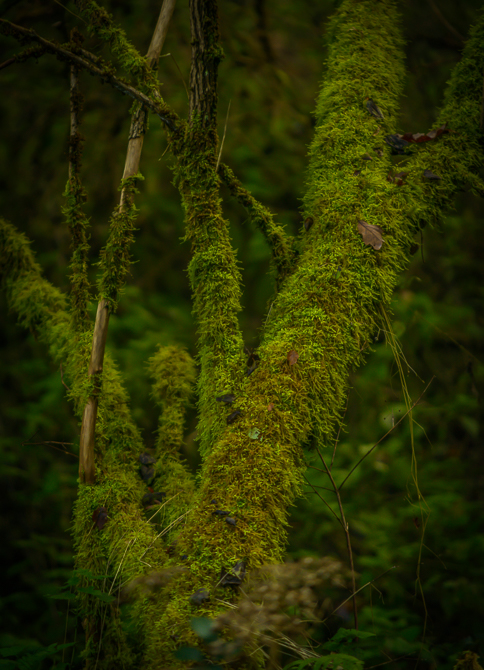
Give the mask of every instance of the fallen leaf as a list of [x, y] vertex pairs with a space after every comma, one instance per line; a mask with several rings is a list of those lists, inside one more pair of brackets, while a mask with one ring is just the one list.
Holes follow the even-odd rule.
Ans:
[[92, 519], [99, 530], [102, 530], [104, 527], [108, 518], [107, 511], [106, 507], [102, 506], [94, 511], [92, 515]]
[[405, 150], [409, 143], [409, 142], [403, 139], [403, 136], [396, 134], [385, 136], [384, 140], [391, 148], [393, 154], [404, 154]]
[[272, 411], [274, 408], [274, 404], [272, 401], [270, 404], [269, 402], [267, 409], [268, 411]]
[[139, 462], [145, 465], [153, 464], [156, 463], [156, 459], [148, 453], [144, 453], [139, 456]]
[[237, 416], [241, 415], [241, 413], [242, 413], [240, 409], [236, 409], [226, 418], [227, 424], [231, 424], [236, 420]]
[[370, 114], [374, 116], [375, 118], [384, 119], [384, 116], [380, 109], [373, 101], [373, 100], [368, 98], [366, 102], [366, 107]]
[[405, 183], [404, 181], [406, 177], [407, 177], [409, 173], [407, 172], [399, 172], [394, 175], [391, 170], [387, 176], [387, 180], [391, 182], [396, 184], [397, 186], [401, 186]]
[[241, 584], [245, 576], [246, 572], [246, 568], [245, 561], [238, 561], [227, 573], [223, 568], [221, 571], [221, 577], [218, 583], [222, 586], [237, 586]]
[[227, 516], [231, 513], [229, 511], [219, 510], [214, 510], [216, 511], [212, 512], [213, 515], [222, 516]]
[[410, 251], [409, 249], [410, 255], [413, 255], [419, 250], [420, 246], [419, 244], [415, 243], [410, 246]]
[[313, 218], [311, 217], [306, 217], [305, 221], [304, 219], [304, 224], [303, 224], [306, 231], [306, 233], [310, 229], [314, 222]]
[[363, 220], [358, 220], [357, 226], [359, 232], [362, 236], [364, 244], [371, 246], [376, 250], [381, 249], [383, 242], [382, 233], [383, 235], [383, 231], [378, 225], [369, 224]]
[[424, 178], [435, 181], [443, 179], [441, 177], [431, 172], [430, 170], [426, 169], [423, 174]]
[[167, 494], [164, 492], [152, 492], [144, 494], [142, 501], [143, 506], [149, 506], [157, 503], [161, 503], [163, 498]]
[[294, 350], [292, 350], [288, 353], [287, 358], [289, 365], [294, 366], [297, 361], [299, 357], [299, 353]]
[[415, 133], [395, 134], [385, 137], [385, 142], [390, 145], [394, 154], [402, 154], [409, 143], [421, 143], [434, 140], [443, 134], [453, 132], [449, 129], [448, 129], [446, 124], [444, 124], [437, 129], [424, 133]]
[[236, 520], [236, 519], [230, 517], [226, 517], [225, 520], [229, 525], [231, 525], [235, 526], [237, 521]]
[[154, 478], [155, 474], [154, 468], [150, 468], [146, 465], [141, 464], [139, 468], [139, 473], [143, 480], [147, 482]]
[[190, 596], [190, 603], [194, 605], [200, 605], [204, 603], [206, 601], [210, 599], [210, 597], [209, 592], [205, 589], [201, 588], [203, 589], [199, 589], [194, 593]]
[[222, 402], [226, 404], [230, 404], [235, 400], [235, 396], [231, 394], [227, 394], [216, 398], [217, 403], [218, 402]]
[[445, 123], [438, 128], [434, 130], [429, 131], [426, 133], [407, 133], [401, 136], [405, 141], [412, 143], [420, 143], [433, 140], [445, 133], [453, 132], [447, 128], [447, 124]]

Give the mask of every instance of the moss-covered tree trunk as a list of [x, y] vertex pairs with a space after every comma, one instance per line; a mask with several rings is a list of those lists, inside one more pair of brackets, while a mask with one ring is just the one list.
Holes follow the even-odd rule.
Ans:
[[[223, 55], [218, 40], [216, 0], [191, 0], [193, 58], [190, 85], [190, 117], [182, 122], [162, 99], [147, 59], [142, 59], [107, 13], [91, 0], [75, 2], [97, 37], [108, 42], [135, 84], [117, 78], [110, 64], [88, 58], [74, 39], [62, 48], [3, 21], [2, 31], [34, 45], [35, 52], [53, 53], [99, 75], [150, 108], [164, 122], [175, 161], [175, 178], [186, 213], [186, 236], [193, 246], [189, 271], [198, 330], [198, 380], [194, 361], [179, 347], [160, 349], [150, 362], [155, 398], [162, 409], [155, 455], [138, 462], [145, 449], [131, 416], [120, 376], [108, 355], [94, 377], [88, 370], [94, 324], [86, 324], [84, 255], [86, 242], [78, 169], [72, 171], [66, 213], [73, 235], [73, 298], [69, 301], [44, 279], [24, 237], [5, 221], [0, 226], [1, 277], [12, 308], [26, 327], [34, 328], [49, 345], [52, 356], [63, 363], [70, 378], [70, 395], [79, 419], [93, 396], [98, 404], [94, 449], [94, 481], [81, 481], [73, 520], [80, 604], [86, 632], [86, 668], [178, 668], [172, 652], [181, 646], [199, 644], [189, 622], [193, 616], [215, 616], [237, 601], [238, 593], [221, 585], [221, 576], [242, 560], [247, 571], [284, 560], [288, 509], [300, 493], [305, 464], [303, 448], [314, 437], [321, 446], [331, 442], [345, 406], [350, 371], [362, 363], [376, 330], [382, 326], [396, 284], [407, 263], [414, 235], [425, 225], [438, 219], [457, 189], [466, 183], [483, 192], [477, 171], [482, 162], [482, 75], [484, 68], [484, 24], [475, 27], [449, 85], [447, 98], [435, 125], [451, 129], [428, 142], [409, 146], [403, 181], [392, 177], [392, 152], [398, 144], [397, 117], [404, 76], [403, 57], [397, 10], [392, 0], [345, 0], [331, 21], [329, 52], [316, 108], [316, 129], [310, 150], [304, 206], [305, 228], [300, 237], [292, 240], [219, 159], [216, 129], [217, 67]], [[238, 319], [242, 283], [218, 193], [223, 179], [265, 235], [272, 250], [276, 292], [261, 334], [260, 347], [247, 365]], [[128, 212], [122, 205], [112, 218], [110, 238], [103, 254], [99, 298], [108, 301], [113, 312], [127, 267], [136, 211], [133, 204], [135, 176], [122, 187], [131, 189]], [[178, 453], [183, 439], [184, 408], [196, 385], [202, 467], [196, 482]], [[120, 598], [129, 598], [136, 627], [135, 643], [120, 620]], [[261, 662], [248, 656], [237, 661], [240, 667]], [[146, 482], [152, 482], [154, 493], [147, 493]]]

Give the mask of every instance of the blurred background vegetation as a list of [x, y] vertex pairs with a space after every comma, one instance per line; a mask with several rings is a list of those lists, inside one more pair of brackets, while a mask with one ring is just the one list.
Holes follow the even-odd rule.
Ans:
[[[416, 488], [411, 474], [412, 448], [409, 422], [404, 420], [355, 472], [342, 489], [343, 502], [350, 527], [359, 587], [397, 566], [358, 595], [360, 628], [377, 634], [362, 652], [368, 667], [386, 664], [391, 668], [414, 668], [417, 657], [425, 668], [450, 668], [464, 648], [477, 652], [484, 641], [484, 536], [483, 527], [484, 453], [481, 442], [484, 385], [483, 202], [466, 191], [438, 229], [423, 230], [423, 244], [400, 283], [393, 303], [394, 329], [405, 357], [404, 376], [413, 401], [436, 376], [414, 413], [414, 443], [420, 490], [430, 511], [424, 535]], [[68, 579], [73, 564], [70, 534], [71, 510], [77, 487], [77, 458], [56, 449], [52, 442], [67, 442], [66, 450], [76, 453], [80, 428], [64, 397], [61, 371], [48, 359], [45, 346], [19, 327], [0, 293], [1, 389], [0, 446], [1, 554], [0, 647], [26, 640], [43, 645], [74, 640], [77, 622], [63, 602], [47, 597]], [[229, 107], [223, 158], [258, 199], [271, 208], [294, 235], [301, 231], [300, 201], [304, 191], [307, 146], [312, 136], [314, 100], [323, 69], [325, 24], [338, 3], [331, 0], [220, 0], [221, 32], [225, 58], [220, 68], [219, 130], [222, 137]], [[160, 122], [152, 117], [142, 156], [138, 230], [131, 277], [110, 326], [108, 345], [125, 377], [134, 413], [148, 446], [153, 445], [158, 413], [151, 401], [146, 362], [159, 344], [182, 343], [195, 355], [195, 335], [186, 270], [190, 246], [183, 242], [183, 216], [177, 191], [171, 183], [170, 160]], [[66, 180], [69, 119], [68, 66], [48, 55], [40, 59], [0, 71], [3, 95], [0, 110], [0, 213], [28, 235], [47, 279], [68, 292], [69, 236], [61, 211]], [[479, 12], [480, 0], [402, 0], [401, 9], [409, 73], [398, 130], [423, 133], [431, 128], [451, 69], [458, 60], [465, 35]], [[80, 82], [85, 97], [83, 178], [88, 194], [93, 264], [107, 236], [107, 221], [117, 201], [127, 142], [130, 100], [83, 73]], [[337, 482], [406, 410], [394, 353], [381, 332], [365, 367], [355, 373], [333, 471]], [[260, 234], [251, 228], [244, 211], [222, 187], [224, 206], [241, 264], [245, 288], [241, 321], [247, 346], [254, 348], [273, 293], [268, 251]], [[288, 557], [333, 555], [347, 562], [345, 537], [329, 510], [308, 485], [307, 494], [292, 511]], [[190, 50], [188, 2], [177, 5], [159, 67], [165, 100], [186, 116]], [[2, 1], [0, 15], [57, 41], [66, 41], [72, 26], [85, 27], [73, 4], [47, 0]], [[104, 3], [140, 50], [146, 51], [159, 10], [159, 0], [112, 0]], [[312, 630], [315, 641], [324, 640], [343, 625], [353, 626], [349, 602], [324, 626]], [[185, 456], [195, 470], [199, 464], [194, 437], [195, 409], [189, 415]], [[1, 38], [1, 62], [20, 50], [13, 40]], [[313, 486], [329, 486], [320, 471], [307, 471]], [[107, 56], [104, 46], [90, 38], [85, 48]], [[335, 495], [318, 488], [333, 507]]]

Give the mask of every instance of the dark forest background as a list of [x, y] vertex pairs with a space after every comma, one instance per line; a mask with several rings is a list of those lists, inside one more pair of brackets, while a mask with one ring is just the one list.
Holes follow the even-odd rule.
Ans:
[[[462, 650], [478, 651], [484, 640], [484, 564], [482, 419], [484, 386], [483, 201], [464, 191], [438, 229], [424, 229], [420, 248], [402, 278], [393, 303], [394, 329], [401, 346], [404, 373], [411, 399], [416, 400], [432, 377], [436, 376], [414, 412], [414, 442], [419, 486], [430, 514], [421, 516], [411, 472], [412, 448], [409, 422], [404, 420], [355, 472], [343, 489], [343, 502], [350, 527], [359, 587], [394, 568], [358, 594], [360, 629], [377, 634], [365, 653], [368, 667], [386, 663], [391, 668], [413, 668], [419, 655], [424, 668], [451, 668]], [[68, 579], [73, 566], [70, 525], [77, 484], [77, 460], [54, 442], [72, 443], [63, 448], [75, 455], [80, 428], [67, 402], [60, 369], [49, 360], [45, 346], [20, 327], [0, 293], [1, 390], [0, 431], [0, 568], [1, 572], [0, 647], [30, 642], [45, 646], [82, 637], [82, 631], [65, 602], [50, 598]], [[221, 0], [221, 42], [226, 55], [219, 72], [219, 130], [222, 137], [230, 103], [223, 157], [254, 196], [271, 208], [294, 235], [303, 227], [299, 210], [304, 189], [307, 147], [312, 137], [314, 101], [323, 69], [325, 24], [338, 4], [330, 0]], [[190, 246], [183, 242], [183, 215], [177, 191], [171, 183], [170, 158], [160, 121], [152, 116], [142, 155], [138, 229], [131, 275], [110, 328], [108, 345], [125, 377], [134, 414], [148, 445], [153, 443], [158, 416], [150, 392], [146, 363], [158, 344], [182, 343], [195, 356], [195, 330], [186, 271]], [[0, 71], [0, 214], [28, 235], [48, 280], [68, 291], [69, 237], [61, 210], [66, 179], [69, 123], [69, 66], [45, 55], [36, 63], [17, 64]], [[479, 12], [480, 0], [404, 0], [401, 4], [408, 72], [399, 132], [426, 132], [431, 128], [453, 65], [458, 61], [465, 36]], [[109, 216], [117, 201], [127, 142], [131, 101], [84, 73], [80, 85], [85, 96], [83, 180], [87, 190], [93, 262], [105, 241]], [[348, 409], [335, 460], [335, 476], [338, 480], [406, 411], [394, 352], [381, 332], [366, 365], [352, 377]], [[247, 346], [255, 347], [273, 293], [268, 251], [259, 232], [251, 228], [246, 214], [222, 186], [224, 206], [243, 271], [245, 290], [241, 320]], [[308, 555], [347, 557], [345, 536], [327, 508], [308, 486], [306, 495], [292, 511], [288, 560]], [[158, 69], [166, 101], [186, 117], [190, 60], [189, 3], [178, 2]], [[66, 41], [73, 25], [84, 31], [74, 6], [47, 0], [0, 1], [0, 16], [59, 41]], [[159, 9], [158, 0], [113, 0], [104, 3], [140, 50], [146, 52]], [[312, 635], [318, 641], [353, 623], [350, 602]], [[195, 471], [199, 462], [195, 437], [196, 411], [192, 407], [184, 454]], [[0, 63], [20, 49], [13, 41], [2, 37]], [[328, 486], [321, 473], [309, 469], [307, 475], [314, 486]], [[103, 55], [105, 47], [90, 37], [87, 48]], [[319, 488], [331, 506], [335, 496]]]

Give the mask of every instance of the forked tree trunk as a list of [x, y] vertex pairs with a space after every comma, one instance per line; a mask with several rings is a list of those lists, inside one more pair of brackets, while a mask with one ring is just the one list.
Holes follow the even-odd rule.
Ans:
[[[149, 61], [133, 60], [133, 49], [102, 10], [88, 0], [77, 0], [76, 5], [102, 38], [114, 45], [126, 69], [139, 79], [141, 91], [132, 94], [163, 118], [176, 161], [175, 178], [186, 213], [186, 236], [193, 245], [189, 270], [198, 335], [198, 382], [199, 434], [203, 463], [198, 485], [178, 454], [183, 438], [183, 413], [195, 381], [195, 362], [180, 348], [161, 349], [150, 361], [155, 397], [162, 410], [156, 449], [155, 486], [164, 492], [165, 528], [160, 534], [144, 513], [141, 501], [147, 489], [139, 477], [139, 455], [144, 451], [119, 375], [108, 356], [93, 357], [105, 347], [108, 299], [112, 309], [126, 269], [133, 219], [122, 225], [122, 262], [106, 250], [94, 341], [93, 328], [77, 329], [62, 294], [44, 280], [24, 237], [3, 221], [0, 227], [0, 273], [11, 305], [25, 326], [35, 327], [67, 369], [77, 414], [84, 417], [81, 444], [81, 481], [75, 509], [74, 535], [82, 611], [86, 630], [86, 667], [163, 669], [185, 666], [172, 657], [178, 646], [200, 644], [189, 623], [192, 616], [215, 616], [237, 601], [237, 593], [220, 586], [220, 575], [243, 559], [248, 571], [284, 559], [288, 509], [300, 493], [305, 465], [303, 448], [313, 436], [321, 448], [331, 441], [344, 409], [350, 371], [363, 362], [375, 330], [383, 324], [397, 280], [407, 264], [413, 237], [425, 224], [437, 221], [463, 182], [483, 191], [477, 172], [482, 162], [482, 74], [484, 67], [484, 24], [475, 27], [451, 81], [436, 127], [445, 123], [453, 131], [420, 145], [406, 160], [404, 186], [392, 178], [391, 145], [394, 140], [404, 76], [402, 43], [395, 4], [390, 0], [345, 0], [330, 23], [331, 46], [316, 109], [317, 125], [310, 150], [304, 206], [305, 230], [295, 241], [245, 189], [226, 165], [219, 164], [216, 128], [217, 66], [222, 54], [218, 41], [216, 0], [191, 0], [193, 61], [190, 83], [190, 118], [181, 122], [162, 100], [151, 78]], [[237, 315], [240, 309], [241, 281], [219, 195], [221, 178], [250, 213], [270, 244], [278, 289], [264, 324], [257, 360], [247, 370]], [[136, 649], [126, 639], [116, 599], [128, 583], [139, 633]], [[76, 67], [94, 68], [80, 53], [71, 58]], [[261, 663], [249, 654], [237, 662], [239, 668]], [[124, 176], [132, 179], [137, 172], [137, 158]], [[91, 592], [102, 583], [105, 597], [103, 601]], [[127, 91], [126, 84], [106, 75], [106, 80]], [[32, 40], [53, 54], [59, 52], [31, 36]], [[190, 598], [202, 588], [210, 597]], [[100, 521], [101, 507], [107, 511], [107, 523]], [[426, 179], [426, 169], [441, 179]], [[135, 186], [129, 181], [130, 204]], [[104, 583], [90, 578], [105, 574]], [[216, 399], [228, 395], [227, 406]]]

